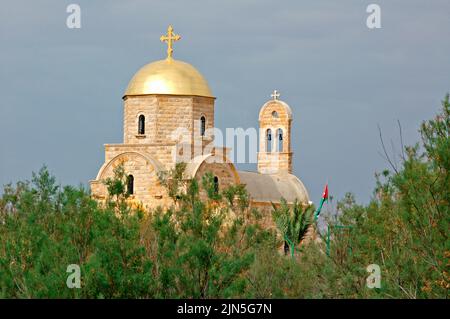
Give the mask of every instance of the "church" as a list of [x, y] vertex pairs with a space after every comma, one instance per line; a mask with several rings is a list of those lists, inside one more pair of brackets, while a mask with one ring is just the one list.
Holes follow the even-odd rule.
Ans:
[[[173, 58], [173, 44], [181, 38], [170, 25], [165, 36], [161, 36], [160, 40], [167, 43], [167, 58], [144, 65], [131, 79], [123, 95], [123, 144], [105, 144], [105, 160], [95, 179], [90, 182], [92, 196], [98, 200], [106, 200], [107, 190], [103, 180], [113, 176], [116, 165], [123, 165], [128, 178], [127, 188], [130, 195], [129, 200], [150, 210], [157, 207], [169, 207], [172, 203], [164, 188], [159, 183], [158, 172], [170, 170], [179, 162], [186, 163], [185, 178], [201, 180], [203, 175], [210, 171], [214, 176], [214, 183], [218, 190], [234, 184], [244, 184], [249, 194], [251, 206], [266, 211], [271, 210], [271, 203], [279, 203], [281, 198], [285, 198], [289, 204], [296, 200], [305, 204], [309, 202], [308, 192], [299, 178], [292, 174], [293, 153], [291, 146], [291, 128], [293, 117], [291, 107], [279, 99], [279, 95], [275, 90], [271, 98], [261, 108], [259, 114], [259, 150], [257, 154], [257, 172], [243, 171], [237, 170], [233, 162], [229, 160], [230, 149], [223, 147], [207, 147], [214, 144], [214, 118], [215, 98], [205, 79], [197, 69], [190, 64]], [[173, 132], [184, 132], [179, 135]]]

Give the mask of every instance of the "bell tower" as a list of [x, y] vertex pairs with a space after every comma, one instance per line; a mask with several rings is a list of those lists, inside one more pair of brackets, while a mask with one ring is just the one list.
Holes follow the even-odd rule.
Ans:
[[271, 95], [272, 99], [265, 103], [262, 107], [259, 114], [259, 124], [260, 130], [258, 161], [257, 168], [259, 173], [264, 174], [273, 174], [292, 173], [292, 162], [291, 135], [292, 112], [290, 106], [279, 99], [280, 94], [275, 90]]

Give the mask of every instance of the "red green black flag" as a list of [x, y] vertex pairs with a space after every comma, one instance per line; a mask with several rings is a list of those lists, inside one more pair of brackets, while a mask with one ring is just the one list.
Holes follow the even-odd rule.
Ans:
[[319, 206], [316, 211], [314, 216], [316, 221], [321, 211], [323, 205], [325, 201], [328, 201], [328, 184], [326, 184], [323, 192], [321, 200]]

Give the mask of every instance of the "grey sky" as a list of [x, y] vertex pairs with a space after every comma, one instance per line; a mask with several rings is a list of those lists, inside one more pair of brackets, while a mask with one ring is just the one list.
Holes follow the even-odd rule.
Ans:
[[[397, 118], [402, 122], [405, 144], [411, 144], [419, 139], [417, 130], [421, 121], [432, 117], [439, 109], [441, 100], [450, 87], [450, 0], [368, 1], [357, 0], [337, 1], [275, 1], [253, 0], [219, 1], [91, 1], [29, 1], [15, 0], [2, 3], [0, 14], [0, 136], [0, 184], [28, 178], [45, 163], [63, 184], [85, 184], [96, 176], [104, 157], [103, 143], [122, 143], [122, 95], [128, 82], [136, 71], [145, 64], [165, 57], [165, 47], [158, 41], [170, 22], [183, 39], [175, 44], [174, 57], [189, 62], [204, 74], [216, 98], [215, 118], [217, 128], [257, 126], [259, 109], [275, 88], [281, 92], [281, 98], [292, 107], [294, 115], [293, 137], [294, 171], [303, 181], [315, 202], [319, 201], [325, 181], [329, 181], [331, 195], [340, 198], [347, 191], [354, 192], [358, 200], [367, 201], [371, 196], [374, 184], [374, 173], [388, 166], [378, 154], [381, 148], [378, 137], [377, 124], [381, 126], [387, 141], [391, 138], [398, 144]], [[79, 3], [82, 11], [82, 28], [74, 31], [66, 27], [66, 6], [71, 3]], [[366, 27], [366, 6], [371, 3], [380, 4], [382, 11], [382, 29], [370, 30]], [[254, 169], [255, 165], [239, 165], [241, 169]]]

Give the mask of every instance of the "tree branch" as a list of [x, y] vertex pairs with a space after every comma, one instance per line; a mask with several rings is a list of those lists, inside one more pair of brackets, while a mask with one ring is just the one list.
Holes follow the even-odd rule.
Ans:
[[398, 174], [398, 171], [396, 167], [391, 160], [386, 150], [386, 149], [382, 135], [381, 129], [379, 125], [377, 125], [379, 131], [379, 135], [383, 151], [385, 155], [386, 159], [396, 174]]

